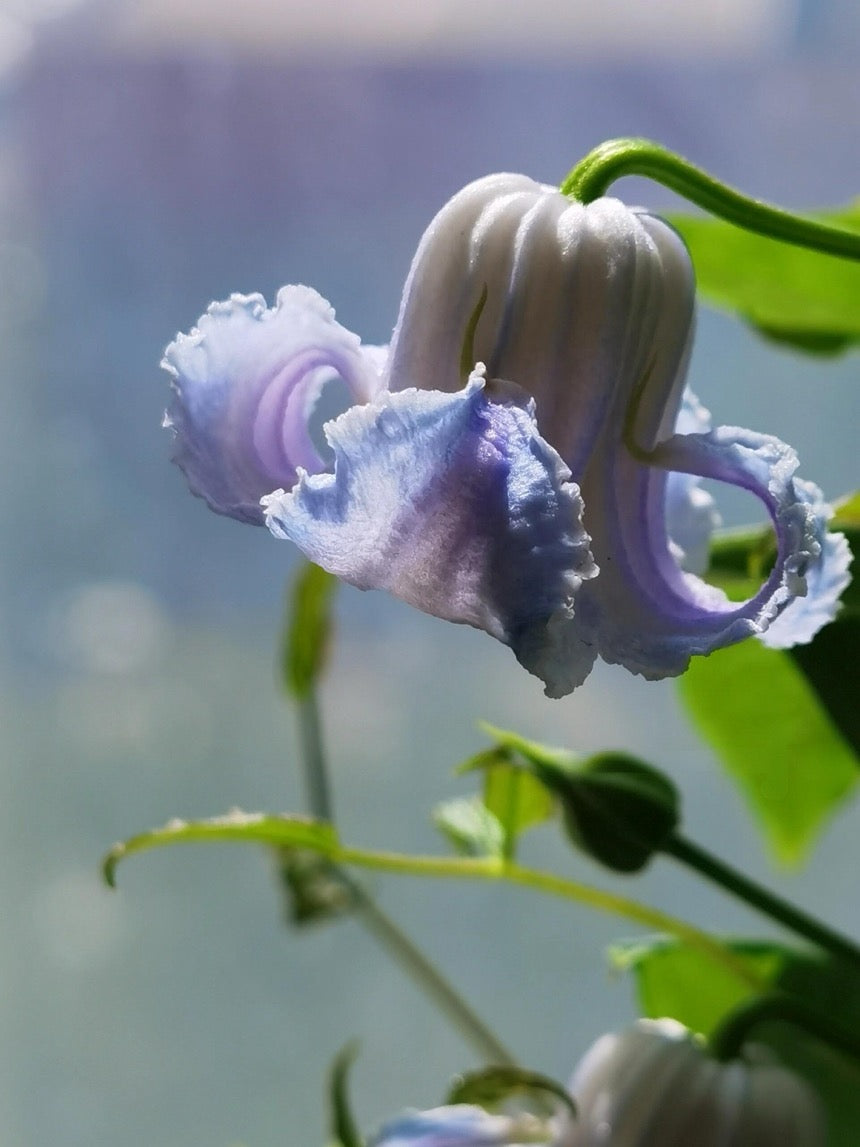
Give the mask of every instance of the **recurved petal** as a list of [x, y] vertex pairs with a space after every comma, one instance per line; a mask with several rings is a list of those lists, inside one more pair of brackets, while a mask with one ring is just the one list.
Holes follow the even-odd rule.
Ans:
[[175, 433], [173, 458], [186, 474], [190, 487], [216, 511], [257, 525], [264, 522], [259, 498], [277, 488], [293, 486], [299, 467], [315, 472], [323, 466], [308, 433], [307, 422], [322, 385], [333, 376], [342, 377], [355, 402], [368, 402], [381, 387], [381, 354], [378, 348], [361, 348], [359, 338], [338, 324], [330, 304], [309, 287], [291, 286], [280, 290], [275, 306], [269, 309], [261, 295], [233, 295], [227, 302], [213, 303], [188, 335], [181, 334], [167, 349], [161, 365], [173, 376], [174, 397], [164, 421]]
[[[816, 487], [795, 477], [798, 461], [792, 449], [772, 436], [726, 426], [703, 434], [673, 435], [643, 458], [620, 449], [607, 463], [613, 481], [585, 492], [590, 514], [602, 492], [605, 499], [599, 509], [601, 532], [595, 535], [595, 554], [602, 567], [600, 581], [580, 594], [578, 621], [591, 623], [586, 635], [598, 642], [601, 656], [653, 679], [683, 672], [690, 658], [774, 629], [775, 644], [784, 646], [807, 640], [835, 613], [839, 594], [847, 582], [847, 545], [843, 537], [825, 533], [829, 510]], [[748, 490], [761, 499], [772, 518], [779, 549], [774, 567], [758, 593], [744, 603], [732, 603], [721, 592], [679, 569], [671, 552], [664, 515], [666, 470], [722, 481]]]
[[550, 690], [557, 686], [557, 676], [584, 678], [594, 658], [587, 650], [577, 665], [557, 664], [553, 642], [559, 620], [571, 617], [580, 583], [596, 573], [581, 518], [582, 502], [565, 464], [537, 432], [532, 402], [512, 384], [486, 381], [477, 370], [458, 393], [408, 390], [384, 395], [379, 402], [351, 409], [325, 428], [335, 455], [334, 473], [303, 475], [291, 493], [280, 491], [264, 500], [267, 524], [275, 535], [292, 539], [311, 560], [359, 588], [385, 589], [427, 613], [480, 628], [511, 646], [526, 668], [542, 677]]
[[488, 1113], [479, 1107], [467, 1105], [454, 1105], [423, 1111], [407, 1111], [384, 1126], [372, 1143], [372, 1147], [514, 1147], [514, 1144], [538, 1141], [533, 1128], [528, 1126], [525, 1121]]
[[[700, 478], [674, 471], [666, 477], [666, 524], [674, 555], [679, 565], [687, 572], [701, 574], [708, 569], [710, 543], [714, 530], [720, 526], [720, 517], [713, 498], [702, 486]], [[685, 390], [675, 429], [678, 434], [702, 433], [711, 430], [710, 414], [690, 391]]]
[[840, 598], [851, 579], [849, 571], [852, 561], [851, 549], [844, 534], [827, 531], [827, 523], [832, 515], [832, 507], [824, 501], [821, 490], [813, 483], [795, 479], [794, 486], [799, 497], [804, 500], [807, 508], [807, 527], [820, 545], [820, 552], [809, 565], [805, 573], [806, 593], [790, 602], [759, 637], [769, 648], [780, 649], [809, 642], [822, 627], [833, 619], [838, 611]]

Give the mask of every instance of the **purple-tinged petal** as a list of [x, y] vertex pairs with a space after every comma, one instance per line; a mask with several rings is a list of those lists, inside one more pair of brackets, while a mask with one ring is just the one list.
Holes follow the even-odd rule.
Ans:
[[302, 475], [293, 490], [264, 497], [267, 524], [276, 536], [290, 538], [316, 563], [359, 588], [385, 589], [427, 613], [483, 629], [510, 646], [527, 669], [542, 677], [551, 691], [568, 691], [588, 674], [594, 655], [586, 649], [576, 661], [559, 661], [557, 631], [568, 625], [579, 584], [596, 573], [581, 520], [582, 502], [565, 464], [537, 432], [532, 404], [516, 386], [486, 380], [476, 371], [466, 388], [454, 394], [410, 390], [384, 395], [379, 402], [351, 409], [325, 428], [336, 458], [333, 474]]
[[[846, 583], [846, 544], [840, 535], [826, 535], [827, 509], [817, 488], [794, 477], [798, 462], [794, 451], [774, 437], [736, 428], [722, 427], [705, 434], [673, 435], [644, 457], [622, 447], [603, 458], [604, 472], [589, 476], [583, 493], [590, 511], [597, 509], [598, 528], [590, 512], [594, 552], [601, 567], [600, 585], [584, 586], [577, 601], [577, 637], [597, 642], [601, 656], [651, 679], [682, 673], [692, 655], [707, 653], [752, 635], [761, 636], [774, 625], [779, 646], [809, 639], [816, 628], [834, 615], [837, 596]], [[670, 470], [721, 481], [746, 489], [761, 499], [773, 520], [778, 546], [776, 563], [760, 591], [746, 602], [734, 604], [720, 591], [678, 568], [668, 542], [664, 515], [666, 474]], [[790, 611], [799, 605], [795, 625]]]
[[799, 497], [805, 502], [808, 509], [808, 530], [821, 546], [820, 551], [808, 565], [805, 575], [806, 592], [789, 603], [760, 636], [760, 640], [769, 648], [782, 649], [809, 642], [823, 626], [833, 620], [839, 608], [839, 600], [851, 579], [852, 551], [844, 534], [827, 531], [827, 523], [833, 515], [832, 507], [824, 501], [821, 490], [812, 483], [795, 478], [794, 487]]
[[[673, 472], [668, 474], [666, 484], [666, 524], [674, 558], [683, 570], [701, 575], [708, 569], [710, 544], [713, 533], [722, 523], [713, 498], [702, 486], [700, 478], [687, 474]], [[711, 429], [710, 414], [689, 390], [685, 390], [675, 429], [678, 434], [704, 433]]]
[[372, 1143], [372, 1147], [516, 1147], [520, 1144], [546, 1142], [550, 1136], [544, 1126], [530, 1117], [515, 1118], [491, 1114], [478, 1107], [467, 1105], [453, 1105], [424, 1111], [408, 1111], [383, 1126]]
[[331, 306], [309, 287], [292, 286], [281, 289], [274, 307], [268, 309], [261, 295], [233, 295], [227, 302], [213, 303], [189, 335], [180, 334], [166, 350], [162, 365], [173, 377], [174, 397], [164, 421], [175, 433], [173, 458], [186, 474], [190, 487], [216, 511], [253, 524], [263, 524], [260, 498], [274, 489], [292, 487], [299, 468], [315, 472], [323, 466], [308, 433], [308, 420], [323, 384], [336, 375], [343, 379], [355, 403], [373, 400], [381, 386], [379, 348], [361, 348], [359, 338], [337, 323]]

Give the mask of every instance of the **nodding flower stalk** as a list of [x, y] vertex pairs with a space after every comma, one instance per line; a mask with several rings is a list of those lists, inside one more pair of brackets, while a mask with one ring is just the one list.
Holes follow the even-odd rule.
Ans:
[[[689, 256], [679, 236], [661, 219], [607, 197], [580, 204], [524, 176], [504, 174], [482, 178], [456, 194], [430, 223], [413, 258], [390, 347], [367, 347], [337, 322], [328, 303], [307, 287], [285, 287], [271, 309], [260, 296], [238, 296], [212, 306], [189, 335], [180, 335], [164, 355], [175, 393], [165, 421], [174, 432], [174, 456], [192, 487], [212, 508], [293, 541], [311, 560], [357, 587], [386, 589], [425, 612], [482, 629], [506, 644], [553, 696], [566, 695], [586, 678], [597, 656], [652, 679], [681, 674], [691, 658], [753, 635], [776, 647], [807, 641], [835, 612], [850, 562], [846, 542], [825, 529], [830, 511], [817, 487], [796, 477], [795, 452], [772, 436], [735, 428], [711, 428], [708, 414], [684, 387], [694, 320], [694, 278]], [[763, 500], [777, 536], [777, 561], [758, 593], [738, 604], [698, 578], [716, 515], [700, 477], [743, 487]], [[320, 389], [335, 376], [346, 386], [353, 405], [325, 428], [334, 458], [325, 462], [311, 441], [307, 423]]]

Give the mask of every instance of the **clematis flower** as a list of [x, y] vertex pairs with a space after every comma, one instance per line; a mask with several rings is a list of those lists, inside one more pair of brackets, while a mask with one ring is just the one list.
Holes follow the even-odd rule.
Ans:
[[[755, 634], [779, 648], [808, 640], [835, 613], [850, 559], [845, 539], [825, 532], [830, 511], [817, 487], [796, 478], [797, 456], [770, 435], [728, 427], [711, 429], [707, 414], [683, 388], [693, 329], [694, 281], [689, 255], [677, 234], [661, 219], [608, 198], [583, 206], [521, 175], [493, 175], [465, 187], [432, 220], [412, 262], [390, 348], [367, 347], [337, 323], [330, 305], [307, 287], [285, 287], [271, 310], [256, 294], [213, 305], [192, 332], [169, 345], [163, 363], [173, 378], [174, 398], [165, 420], [175, 433], [175, 457], [192, 487], [213, 509], [294, 541], [310, 559], [359, 588], [381, 588], [438, 617], [477, 626], [510, 646], [524, 667], [542, 679], [550, 696], [564, 696], [584, 680], [598, 655], [653, 680], [683, 672], [690, 659]], [[697, 577], [716, 516], [700, 477], [744, 487], [760, 498], [773, 520], [779, 549], [773, 570], [755, 597], [737, 604]], [[340, 377], [354, 405], [324, 428], [334, 459], [326, 463], [311, 442], [307, 424], [321, 388]]]
[[494, 1115], [472, 1106], [444, 1107], [425, 1112], [408, 1112], [382, 1127], [372, 1147], [484, 1147], [485, 1143], [509, 1147], [540, 1140], [555, 1147], [714, 1147], [824, 1147], [826, 1140], [820, 1107], [816, 1096], [800, 1077], [777, 1065], [736, 1060], [725, 1065], [709, 1057], [701, 1044], [685, 1028], [671, 1020], [640, 1021], [624, 1033], [603, 1036], [592, 1046], [576, 1069], [570, 1087], [578, 1114], [539, 1120]]

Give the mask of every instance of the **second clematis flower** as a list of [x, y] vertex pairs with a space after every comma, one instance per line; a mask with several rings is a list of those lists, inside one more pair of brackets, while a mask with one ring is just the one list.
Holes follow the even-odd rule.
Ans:
[[[563, 697], [586, 678], [597, 656], [652, 679], [681, 674], [691, 658], [753, 635], [778, 648], [809, 640], [835, 613], [851, 558], [844, 538], [825, 530], [830, 511], [817, 487], [797, 478], [794, 450], [769, 435], [733, 428], [710, 429], [708, 414], [684, 388], [694, 320], [694, 275], [684, 243], [664, 220], [606, 197], [584, 206], [522, 175], [499, 174], [473, 182], [450, 200], [427, 228], [412, 263], [390, 348], [367, 347], [336, 322], [332, 308], [309, 287], [285, 287], [271, 310], [260, 296], [238, 296], [211, 306], [193, 331], [170, 344], [162, 362], [173, 378], [174, 398], [165, 420], [175, 433], [174, 456], [192, 487], [213, 509], [293, 540], [312, 561], [360, 588], [383, 588], [430, 614], [479, 627], [510, 646], [523, 666], [543, 680], [548, 696]], [[778, 553], [771, 573], [755, 597], [737, 604], [696, 576], [716, 517], [700, 477], [744, 487], [762, 500], [774, 524]], [[354, 405], [324, 428], [334, 458], [327, 464], [313, 445], [307, 425], [322, 386], [336, 376], [346, 385]]]
[[604, 1035], [594, 1043], [577, 1067], [569, 1088], [577, 1113], [542, 1120], [526, 1115], [491, 1114], [478, 1107], [461, 1105], [407, 1112], [384, 1125], [370, 1147], [520, 1147], [537, 1141], [552, 1147], [825, 1147], [827, 1141], [823, 1112], [817, 1096], [803, 1078], [773, 1062], [736, 1059], [723, 1064], [710, 1056], [701, 1042], [674, 1020], [640, 1020], [624, 1033]]

